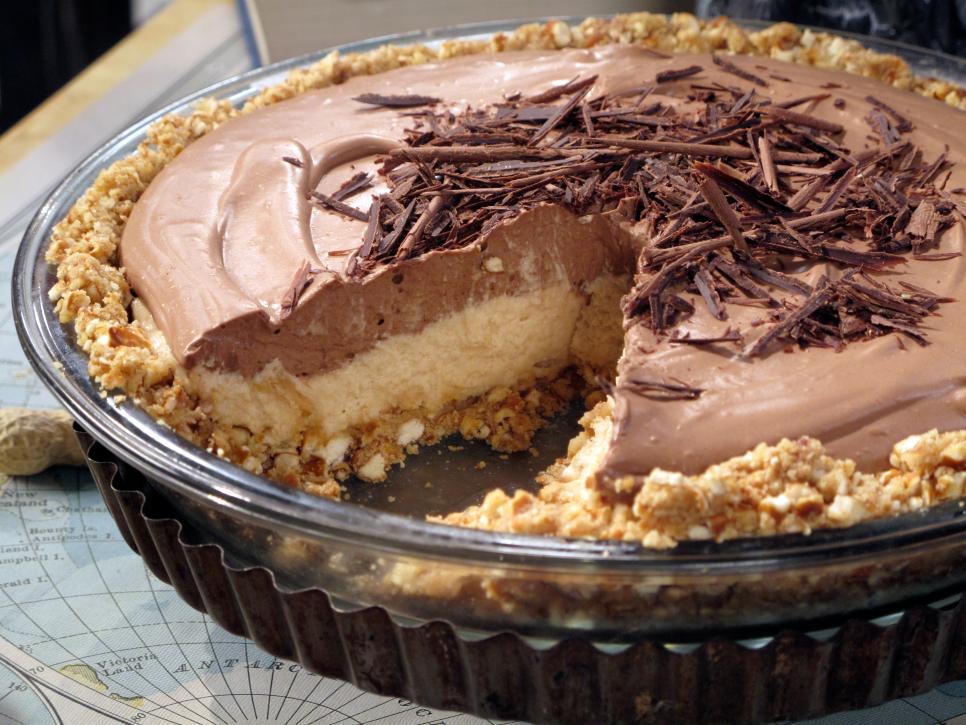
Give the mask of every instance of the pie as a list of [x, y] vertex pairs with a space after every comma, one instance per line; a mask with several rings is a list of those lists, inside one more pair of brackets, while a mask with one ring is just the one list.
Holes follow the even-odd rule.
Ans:
[[454, 433], [485, 440], [499, 452], [526, 450], [538, 428], [578, 396], [589, 408], [565, 456], [542, 475], [539, 493], [490, 491], [480, 505], [440, 518], [448, 523], [503, 531], [632, 540], [662, 548], [684, 539], [717, 539], [841, 526], [961, 497], [966, 479], [966, 264], [964, 92], [938, 81], [913, 78], [902, 62], [835, 38], [778, 26], [749, 35], [727, 22], [642, 14], [568, 25], [525, 26], [510, 36], [326, 58], [238, 108], [213, 100], [154, 126], [137, 154], [109, 168], [56, 230], [47, 258], [59, 271], [50, 297], [91, 358], [91, 374], [105, 390], [126, 396], [182, 435], [253, 472], [323, 495], [338, 496], [347, 475], [380, 482], [407, 456]]

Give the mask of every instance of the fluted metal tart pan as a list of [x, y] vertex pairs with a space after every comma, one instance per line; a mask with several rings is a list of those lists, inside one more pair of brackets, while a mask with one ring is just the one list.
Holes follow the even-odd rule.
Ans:
[[352, 606], [318, 588], [290, 589], [282, 585], [269, 567], [240, 565], [204, 532], [182, 520], [149, 479], [120, 461], [81, 430], [80, 437], [93, 476], [124, 537], [156, 576], [173, 585], [183, 599], [231, 632], [248, 637], [272, 655], [296, 661], [314, 672], [346, 680], [371, 692], [408, 698], [429, 706], [474, 713], [483, 717], [559, 723], [703, 722], [756, 722], [809, 717], [844, 709], [860, 708], [926, 691], [940, 683], [966, 677], [966, 603], [958, 594], [932, 604], [917, 604], [876, 619], [850, 617], [831, 629], [811, 631], [783, 628], [753, 639], [713, 637], [683, 645], [648, 636], [620, 646], [597, 643], [578, 635], [550, 642], [509, 632], [467, 631], [445, 620], [415, 621], [399, 618], [380, 606]]

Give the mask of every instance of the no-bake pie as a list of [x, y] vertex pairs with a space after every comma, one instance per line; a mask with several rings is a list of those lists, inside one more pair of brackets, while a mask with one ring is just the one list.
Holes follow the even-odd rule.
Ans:
[[542, 479], [539, 493], [493, 491], [477, 506], [442, 518], [447, 523], [518, 532], [637, 540], [656, 547], [681, 540], [806, 531], [914, 509], [961, 496], [966, 478], [966, 318], [963, 314], [966, 179], [962, 135], [966, 97], [955, 86], [914, 78], [902, 62], [838, 39], [780, 26], [749, 35], [722, 19], [702, 25], [689, 16], [632, 15], [570, 27], [556, 22], [483, 41], [379, 50], [362, 56], [331, 56], [237, 109], [211, 100], [189, 117], [158, 123], [136, 155], [109, 168], [56, 230], [47, 258], [59, 271], [51, 298], [91, 358], [91, 373], [104, 389], [128, 396], [179, 433], [253, 472], [334, 497], [347, 474], [378, 482], [407, 455], [452, 433], [486, 440], [499, 452], [526, 449], [541, 424], [579, 395], [588, 405], [581, 433]]

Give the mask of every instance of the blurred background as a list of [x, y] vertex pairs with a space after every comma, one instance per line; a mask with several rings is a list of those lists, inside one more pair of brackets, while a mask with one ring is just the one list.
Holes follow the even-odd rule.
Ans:
[[[724, 14], [737, 18], [780, 20], [879, 36], [958, 55], [966, 55], [966, 0], [761, 0], [244, 0], [242, 0], [237, 1], [253, 63], [272, 61], [337, 44], [385, 34], [478, 21], [511, 18], [597, 14], [646, 10], [657, 12], [690, 11], [706, 17]], [[172, 0], [35, 0], [5, 3], [5, 18], [0, 27], [0, 132], [5, 131], [119, 41], [170, 4]], [[174, 4], [198, 0], [173, 0]]]

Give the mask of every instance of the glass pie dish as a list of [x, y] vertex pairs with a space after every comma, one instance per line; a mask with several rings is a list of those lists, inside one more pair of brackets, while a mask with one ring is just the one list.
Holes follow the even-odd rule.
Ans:
[[[647, 637], [679, 643], [729, 635], [747, 637], [788, 627], [816, 629], [859, 614], [871, 618], [922, 601], [941, 601], [966, 585], [966, 519], [960, 502], [837, 530], [723, 542], [684, 542], [671, 551], [655, 551], [635, 544], [513, 535], [443, 526], [390, 507], [369, 505], [386, 490], [371, 488], [351, 502], [335, 502], [270, 482], [190, 444], [156, 422], [133, 403], [104, 396], [87, 374], [87, 359], [57, 318], [47, 296], [55, 275], [43, 258], [52, 229], [103, 168], [134, 151], [149, 125], [165, 114], [186, 112], [200, 97], [215, 97], [239, 104], [266, 86], [280, 82], [290, 69], [319, 60], [326, 50], [234, 77], [183, 99], [128, 128], [90, 156], [45, 201], [27, 231], [17, 257], [13, 282], [13, 301], [20, 339], [34, 368], [83, 429], [116, 458], [143, 475], [152, 492], [209, 541], [220, 546], [230, 567], [267, 567], [280, 591], [322, 590], [340, 608], [380, 607], [399, 623], [447, 622], [469, 637], [508, 630], [549, 642], [576, 636], [596, 642], [635, 642]], [[450, 451], [444, 446], [409, 461], [406, 478], [438, 481], [434, 495], [483, 496], [487, 478], [472, 475], [465, 463], [474, 452]], [[966, 84], [966, 61], [891, 43], [862, 38], [866, 46], [903, 56], [915, 71]], [[517, 22], [484, 24], [375, 39], [342, 47], [347, 52], [367, 51], [385, 43], [438, 42], [447, 38], [471, 38], [516, 28]], [[502, 485], [525, 484], [533, 465], [516, 459], [499, 471]], [[562, 429], [550, 429], [541, 449], [563, 451]]]

